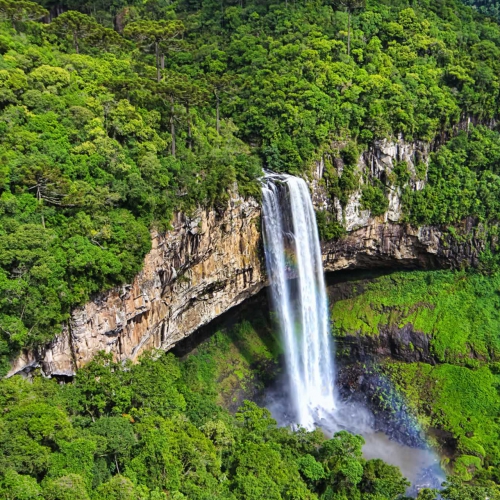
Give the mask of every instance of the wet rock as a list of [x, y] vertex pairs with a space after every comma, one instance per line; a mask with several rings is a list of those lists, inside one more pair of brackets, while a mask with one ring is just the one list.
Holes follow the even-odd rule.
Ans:
[[374, 430], [382, 432], [395, 441], [410, 447], [426, 449], [427, 445], [425, 436], [421, 431], [416, 418], [412, 413], [399, 393], [395, 391], [390, 382], [372, 361], [360, 362], [352, 362], [342, 359], [339, 364], [336, 384], [340, 397], [347, 403], [358, 403], [370, 409], [374, 417]]

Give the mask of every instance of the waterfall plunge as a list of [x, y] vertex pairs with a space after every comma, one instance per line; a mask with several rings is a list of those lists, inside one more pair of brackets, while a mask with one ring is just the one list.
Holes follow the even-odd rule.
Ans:
[[330, 343], [328, 309], [323, 273], [321, 252], [315, 216], [308, 188], [304, 180], [289, 175], [267, 174], [263, 180], [263, 229], [267, 269], [271, 285], [272, 299], [279, 321], [285, 345], [287, 370], [296, 422], [307, 429], [312, 429], [323, 415], [332, 413], [335, 408], [334, 394], [333, 355]]

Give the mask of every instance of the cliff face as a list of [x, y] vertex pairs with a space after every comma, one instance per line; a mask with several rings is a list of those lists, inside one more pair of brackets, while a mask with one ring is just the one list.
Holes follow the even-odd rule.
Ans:
[[443, 228], [432, 226], [423, 226], [419, 228], [414, 228], [408, 225], [384, 222], [382, 218], [373, 219], [366, 225], [349, 233], [346, 237], [328, 242], [323, 243], [324, 271], [335, 271], [345, 269], [365, 269], [385, 267], [417, 269], [452, 268], [458, 268], [463, 265], [472, 266], [477, 266], [479, 255], [484, 248], [484, 240], [481, 236], [481, 228], [476, 225], [474, 219], [466, 219], [459, 230], [460, 237], [453, 236]]
[[[25, 352], [13, 363], [10, 375], [40, 366], [46, 375], [73, 375], [76, 369], [86, 364], [101, 350], [112, 353], [117, 360], [134, 359], [145, 350], [156, 348], [167, 350], [199, 328], [260, 290], [266, 285], [260, 238], [260, 205], [255, 201], [233, 196], [224, 211], [199, 210], [191, 218], [178, 213], [173, 222], [173, 229], [165, 234], [153, 234], [152, 251], [146, 256], [143, 270], [132, 283], [99, 295], [83, 307], [74, 310], [69, 324], [51, 344], [32, 352]], [[351, 195], [346, 206], [342, 207], [338, 200], [329, 197], [327, 185], [322, 179], [324, 164], [321, 160], [317, 165], [311, 187], [316, 208], [330, 211], [347, 228], [348, 236], [322, 244], [325, 271], [378, 267], [409, 268], [459, 267], [463, 264], [476, 265], [483, 246], [480, 227], [468, 219], [459, 230], [460, 238], [448, 234], [444, 228], [434, 227], [413, 228], [400, 223], [401, 207], [398, 188], [389, 189], [389, 209], [385, 215], [374, 218], [360, 206], [361, 188]], [[427, 161], [428, 148], [424, 144], [390, 143], [384, 140], [359, 158], [358, 167], [361, 183], [373, 178], [386, 180], [397, 162], [405, 161], [411, 174], [412, 189], [421, 189], [425, 182], [417, 176], [417, 164]], [[337, 174], [342, 176], [342, 164], [337, 164]]]
[[87, 363], [101, 350], [112, 352], [117, 360], [134, 359], [144, 351], [153, 348], [169, 349], [177, 342], [216, 317], [260, 290], [265, 284], [260, 258], [260, 207], [256, 201], [233, 197], [223, 212], [199, 210], [191, 218], [178, 213], [173, 223], [173, 229], [165, 234], [153, 234], [152, 250], [146, 256], [143, 270], [132, 283], [101, 294], [83, 307], [74, 310], [68, 327], [50, 344], [34, 352], [25, 352], [15, 361], [9, 375], [38, 366], [48, 375], [73, 375], [76, 369]]

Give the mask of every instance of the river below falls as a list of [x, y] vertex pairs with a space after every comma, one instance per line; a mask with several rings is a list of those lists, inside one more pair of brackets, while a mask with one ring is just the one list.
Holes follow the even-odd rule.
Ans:
[[439, 460], [431, 450], [414, 448], [399, 443], [389, 438], [384, 432], [374, 432], [363, 435], [366, 443], [363, 448], [363, 454], [366, 459], [373, 459], [378, 458], [389, 464], [394, 465], [399, 467], [402, 473], [413, 485], [420, 484], [422, 480], [426, 480], [421, 475], [431, 473], [430, 469], [435, 469], [439, 470]]

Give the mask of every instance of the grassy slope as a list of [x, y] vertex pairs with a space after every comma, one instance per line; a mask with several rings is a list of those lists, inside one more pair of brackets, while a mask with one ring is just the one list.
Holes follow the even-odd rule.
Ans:
[[220, 329], [206, 341], [196, 348], [186, 360], [187, 372], [196, 375], [198, 383], [210, 388], [217, 394], [216, 403], [231, 410], [237, 409], [244, 399], [254, 399], [265, 384], [271, 380], [279, 370], [278, 359], [282, 351], [276, 332], [265, 313], [259, 310], [254, 310], [252, 319], [248, 317], [229, 327]]
[[438, 361], [464, 364], [470, 366], [477, 366], [479, 362], [477, 358], [485, 360], [497, 360], [500, 354], [500, 339], [498, 335], [500, 328], [500, 297], [498, 292], [500, 285], [500, 275], [489, 277], [461, 272], [433, 271], [429, 272], [397, 273], [379, 278], [369, 285], [364, 292], [356, 297], [333, 304], [331, 314], [337, 335], [358, 333], [362, 335], [378, 335], [380, 325], [394, 325], [403, 326], [408, 323], [413, 324], [416, 330], [423, 332], [431, 337], [431, 350]]
[[404, 394], [410, 406], [418, 416], [423, 428], [428, 431], [438, 429], [451, 434], [456, 441], [456, 448], [453, 455], [455, 473], [465, 480], [470, 480], [475, 468], [488, 478], [495, 472], [489, 468], [498, 467], [500, 460], [500, 451], [498, 447], [498, 441], [500, 437], [500, 427], [497, 422], [500, 411], [500, 399], [498, 391], [500, 377], [492, 372], [488, 365], [475, 369], [447, 364], [433, 366], [422, 363], [397, 363], [391, 362], [384, 365], [382, 369], [394, 383], [396, 388]]

